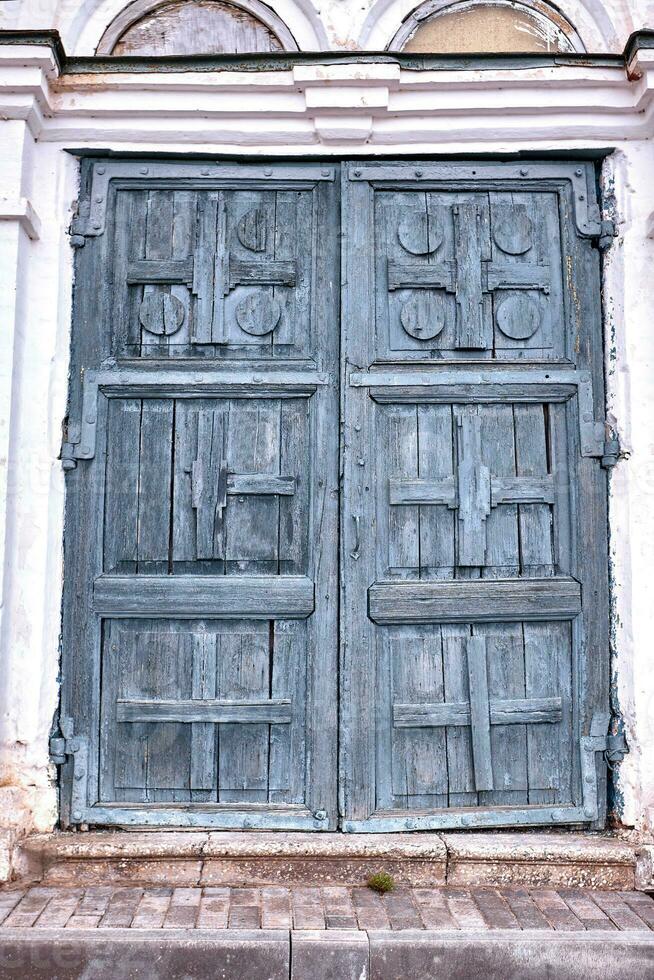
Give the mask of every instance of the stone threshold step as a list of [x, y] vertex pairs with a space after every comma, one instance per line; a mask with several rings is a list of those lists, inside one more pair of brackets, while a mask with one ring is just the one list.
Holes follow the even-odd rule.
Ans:
[[78, 930], [45, 930], [40, 934], [20, 929], [3, 931], [0, 937], [0, 980], [28, 977], [32, 980], [83, 980], [113, 980], [117, 977], [137, 977], [141, 980], [206, 980], [209, 976], [226, 980], [358, 980], [441, 980], [471, 980], [480, 976], [492, 980], [541, 980], [550, 976], [562, 980], [604, 980], [608, 976], [627, 976], [632, 980], [651, 980], [654, 963], [654, 936], [650, 933], [613, 934], [589, 932], [574, 935], [500, 931], [489, 934], [432, 932], [342, 932], [248, 931], [219, 934], [194, 930], [148, 931], [112, 930], [110, 935]]
[[15, 867], [17, 876], [52, 884], [137, 883], [188, 885], [340, 884], [365, 884], [371, 874], [387, 870], [399, 885], [426, 887], [442, 885], [543, 885], [627, 890], [634, 889], [637, 847], [608, 835], [540, 832], [480, 833], [364, 834], [356, 835], [253, 832], [149, 832], [93, 831], [76, 833], [56, 833], [28, 838], [17, 848]]

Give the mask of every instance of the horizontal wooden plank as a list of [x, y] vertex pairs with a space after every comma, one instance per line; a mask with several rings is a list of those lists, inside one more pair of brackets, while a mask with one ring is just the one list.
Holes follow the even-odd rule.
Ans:
[[266, 474], [227, 474], [227, 493], [234, 495], [272, 495], [289, 496], [295, 494], [295, 478], [270, 475]]
[[441, 504], [452, 508], [456, 506], [456, 491], [454, 477], [437, 480], [407, 480], [389, 479], [389, 505], [402, 505], [419, 504], [432, 505]]
[[289, 724], [292, 720], [291, 700], [252, 700], [246, 701], [207, 699], [199, 700], [163, 700], [157, 701], [117, 700], [116, 705], [117, 722], [166, 722], [189, 723], [199, 722], [253, 724], [263, 723], [278, 724]]
[[268, 619], [305, 619], [312, 613], [314, 608], [314, 584], [309, 578], [290, 576], [194, 576], [100, 575], [94, 582], [94, 609], [99, 615], [126, 618], [161, 617], [165, 618]]
[[551, 279], [550, 266], [542, 264], [521, 264], [515, 263], [504, 266], [494, 263], [487, 267], [488, 290], [503, 289], [549, 289]]
[[[467, 726], [471, 723], [469, 702], [448, 702], [450, 703], [393, 704], [393, 723], [396, 728]], [[562, 702], [560, 698], [531, 698], [506, 700], [490, 699], [490, 725], [546, 723], [559, 723], [562, 717]]]
[[369, 588], [369, 618], [381, 624], [504, 622], [570, 620], [581, 612], [581, 589], [579, 583], [571, 577], [560, 576], [551, 578], [465, 580], [377, 583]]
[[353, 371], [349, 376], [349, 384], [354, 387], [449, 387], [453, 388], [475, 386], [482, 388], [492, 386], [520, 386], [543, 385], [551, 387], [554, 392], [562, 387], [573, 394], [577, 387], [588, 383], [588, 373], [565, 368], [561, 369], [554, 367], [545, 371], [540, 368], [518, 368], [508, 369], [501, 367], [480, 368], [472, 369], [467, 367], [459, 370], [455, 368], [436, 371], [431, 370], [398, 368], [394, 370], [374, 369], [367, 371]]
[[447, 262], [431, 265], [415, 263], [398, 263], [389, 261], [387, 270], [388, 280], [388, 290], [394, 290], [404, 288], [427, 288], [431, 289], [438, 288], [453, 291], [455, 280], [455, 267], [453, 262]]
[[439, 383], [431, 385], [414, 385], [410, 383], [406, 385], [383, 387], [370, 386], [369, 391], [371, 399], [379, 404], [439, 404], [542, 403], [565, 402], [577, 393], [572, 385], [543, 383], [495, 384], [443, 385]]
[[268, 366], [263, 366], [256, 371], [237, 369], [217, 365], [210, 370], [196, 366], [192, 369], [159, 369], [155, 371], [141, 368], [127, 368], [120, 370], [89, 372], [86, 378], [86, 385], [90, 382], [100, 387], [103, 394], [109, 397], [132, 397], [153, 398], [170, 397], [190, 399], [209, 397], [261, 398], [274, 397], [286, 398], [309, 397], [319, 388], [333, 383], [334, 379], [325, 373], [307, 370], [276, 370]]
[[162, 283], [166, 284], [179, 283], [191, 285], [193, 280], [193, 258], [187, 258], [182, 260], [164, 259], [155, 259], [135, 260], [128, 264], [126, 280], [128, 284], [151, 284]]
[[517, 477], [499, 477], [493, 476], [491, 480], [491, 501], [493, 506], [511, 503], [553, 503], [555, 498], [555, 484], [552, 476], [538, 477], [521, 476]]
[[229, 263], [229, 286], [231, 290], [239, 285], [254, 285], [261, 284], [294, 286], [296, 282], [296, 265], [294, 260], [238, 260], [230, 256]]
[[[451, 477], [438, 480], [403, 480], [393, 479], [389, 480], [389, 505], [445, 505], [451, 508], [457, 507], [457, 497], [454, 479]], [[497, 477], [493, 476], [491, 480], [491, 500], [493, 506], [511, 503], [553, 503], [555, 492], [553, 477]]]

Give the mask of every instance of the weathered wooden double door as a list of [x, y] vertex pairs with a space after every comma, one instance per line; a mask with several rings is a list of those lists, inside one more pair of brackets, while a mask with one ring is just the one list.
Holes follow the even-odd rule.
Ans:
[[61, 753], [63, 823], [366, 830], [603, 822], [605, 789], [604, 742], [609, 719], [602, 349], [594, 171], [587, 163], [275, 163], [95, 159], [85, 161], [73, 241], [77, 246], [70, 411], [62, 459], [68, 471]]

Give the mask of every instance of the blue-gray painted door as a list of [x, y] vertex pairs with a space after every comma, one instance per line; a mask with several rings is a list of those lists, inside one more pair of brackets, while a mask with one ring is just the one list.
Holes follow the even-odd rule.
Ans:
[[326, 829], [336, 827], [338, 387], [338, 183], [334, 166], [86, 160], [78, 216], [73, 359], [68, 441], [64, 455], [68, 472], [62, 730], [69, 736], [62, 805], [63, 823]]
[[603, 750], [608, 721], [606, 486], [600, 463], [604, 442], [602, 345], [597, 237], [600, 230], [593, 165], [569, 163], [377, 163], [349, 164], [343, 171], [344, 271], [343, 315], [344, 457], [342, 578], [341, 771], [345, 830], [370, 831], [574, 823], [603, 825], [606, 789]]
[[64, 463], [68, 469], [62, 725], [67, 744], [61, 808], [64, 823], [361, 830], [603, 823], [606, 782], [602, 752], [608, 721], [607, 578], [602, 349], [594, 167], [586, 163], [448, 163], [264, 164], [101, 159], [85, 161], [75, 236], [77, 252], [71, 398]]

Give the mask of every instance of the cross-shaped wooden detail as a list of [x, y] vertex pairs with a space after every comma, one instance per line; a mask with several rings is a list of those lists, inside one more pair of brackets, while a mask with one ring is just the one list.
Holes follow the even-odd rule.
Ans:
[[393, 706], [393, 724], [395, 728], [415, 728], [455, 726], [470, 727], [475, 784], [476, 791], [490, 791], [494, 790], [492, 758], [491, 726], [498, 725], [559, 723], [562, 719], [562, 701], [561, 697], [499, 699], [489, 698], [486, 639], [483, 635], [472, 635], [467, 638], [466, 643], [469, 701], [405, 704], [396, 702]]
[[457, 565], [465, 567], [486, 565], [486, 521], [492, 509], [501, 504], [553, 504], [555, 497], [555, 484], [552, 474], [540, 476], [511, 476], [499, 477], [491, 475], [489, 467], [482, 463], [481, 438], [481, 418], [479, 414], [465, 413], [457, 417], [459, 457], [455, 475], [439, 479], [389, 479], [389, 505], [444, 505], [458, 512]]
[[519, 262], [507, 263], [492, 260], [487, 256], [482, 231], [482, 209], [477, 203], [455, 204], [452, 209], [454, 225], [454, 261], [447, 260], [434, 263], [425, 263], [388, 261], [388, 287], [390, 291], [401, 289], [421, 289], [444, 290], [455, 295], [457, 307], [455, 339], [454, 347], [458, 349], [491, 349], [493, 341], [493, 329], [491, 318], [484, 315], [484, 295], [499, 290], [541, 290], [548, 294], [550, 287], [550, 265]]
[[222, 409], [204, 409], [197, 412], [197, 458], [192, 462], [191, 475], [192, 507], [196, 510], [197, 559], [220, 557], [223, 514], [229, 496], [267, 495], [290, 496], [295, 493], [295, 478], [269, 474], [238, 474], [229, 471], [228, 461], [224, 457], [224, 413]]

